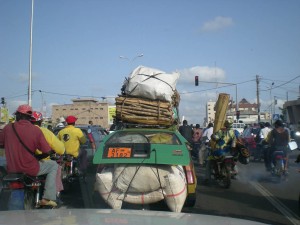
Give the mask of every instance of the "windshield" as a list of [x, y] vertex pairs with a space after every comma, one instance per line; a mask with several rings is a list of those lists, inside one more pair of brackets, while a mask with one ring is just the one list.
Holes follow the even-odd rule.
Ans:
[[153, 132], [149, 131], [151, 132], [127, 132], [117, 133], [110, 138], [107, 142], [108, 143], [142, 143], [161, 144], [177, 145], [181, 144], [180, 140], [178, 138], [175, 134], [171, 133], [159, 132]]
[[[144, 219], [144, 211], [148, 211], [188, 218], [187, 213], [196, 216], [218, 216], [231, 219], [235, 218], [276, 225], [299, 225], [300, 163], [296, 162], [299, 154], [300, 138], [296, 134], [300, 129], [300, 0], [201, 0], [0, 0], [0, 219], [9, 217], [15, 223], [13, 212], [46, 212], [43, 216], [31, 217], [37, 223], [90, 223], [130, 224], [131, 220], [126, 220], [108, 211], [107, 217], [97, 218], [97, 210], [115, 210], [126, 214], [128, 209], [140, 210], [141, 216], [131, 216], [140, 223], [156, 224], [160, 217]], [[188, 224], [209, 222], [223, 224], [216, 218], [199, 217]], [[75, 216], [68, 220], [63, 220], [59, 214], [54, 222], [53, 207], [59, 212], [66, 210], [62, 215]], [[73, 209], [82, 211], [94, 209], [92, 215], [77, 213]], [[290, 141], [295, 141], [298, 148], [292, 151]], [[26, 216], [16, 223], [28, 223]], [[225, 220], [224, 224], [243, 224]], [[168, 224], [183, 223], [179, 220]]]

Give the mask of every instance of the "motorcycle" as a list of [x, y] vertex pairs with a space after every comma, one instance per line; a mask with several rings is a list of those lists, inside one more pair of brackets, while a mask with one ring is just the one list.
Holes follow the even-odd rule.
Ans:
[[[271, 172], [272, 176], [274, 176], [280, 179], [282, 178], [286, 178], [288, 174], [286, 173], [285, 166], [287, 158], [286, 157], [283, 150], [279, 149], [277, 149], [272, 153], [271, 160]], [[293, 140], [289, 142], [288, 147], [288, 151], [292, 151], [298, 148], [298, 147], [297, 143]]]
[[276, 177], [280, 178], [287, 175], [285, 172], [284, 168], [285, 168], [286, 159], [282, 150], [277, 150], [272, 153], [271, 167], [271, 172], [272, 176], [276, 176]]
[[[3, 190], [1, 191], [8, 192], [10, 195], [8, 206], [9, 209], [23, 209], [28, 210], [32, 209], [41, 208], [39, 202], [42, 198], [45, 183], [46, 175], [36, 176], [31, 176], [21, 173], [9, 173], [3, 177]], [[24, 202], [20, 201], [20, 197], [24, 199]]]
[[69, 154], [64, 154], [60, 163], [61, 167], [62, 167], [61, 172], [63, 186], [65, 191], [69, 190], [70, 189], [72, 184], [75, 180], [79, 178], [80, 174], [78, 167], [78, 159], [73, 156]]
[[234, 174], [233, 169], [233, 165], [235, 165], [234, 158], [232, 155], [221, 155], [219, 154], [219, 150], [217, 150], [213, 152], [209, 151], [210, 153], [209, 157], [208, 157], [211, 163], [211, 175], [212, 175], [214, 179], [220, 186], [225, 188], [229, 188], [231, 184], [231, 179], [233, 178]]
[[[12, 210], [23, 209], [28, 210], [42, 208], [48, 208], [51, 206], [41, 206], [40, 201], [42, 198], [44, 190], [46, 178], [47, 175], [33, 176], [28, 175], [23, 173], [6, 173], [2, 179], [2, 195], [5, 195], [5, 202], [8, 202], [7, 206], [3, 206], [3, 208], [7, 208]], [[55, 160], [57, 156], [54, 153], [50, 155], [51, 160]]]

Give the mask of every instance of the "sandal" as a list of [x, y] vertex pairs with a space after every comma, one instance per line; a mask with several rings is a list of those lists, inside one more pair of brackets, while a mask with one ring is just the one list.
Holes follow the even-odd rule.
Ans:
[[43, 202], [42, 204], [42, 200], [40, 201], [39, 202], [40, 206], [49, 206], [56, 207], [57, 205], [57, 203], [51, 200], [46, 201], [48, 202]]

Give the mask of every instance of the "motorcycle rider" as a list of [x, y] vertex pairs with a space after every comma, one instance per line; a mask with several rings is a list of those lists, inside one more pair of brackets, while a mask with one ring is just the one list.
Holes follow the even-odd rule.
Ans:
[[[211, 150], [212, 157], [213, 156], [217, 156], [221, 157], [230, 154], [236, 147], [236, 136], [234, 131], [232, 128], [232, 123], [228, 121], [230, 120], [225, 120], [224, 125], [225, 126], [210, 137], [216, 142], [215, 146]], [[212, 160], [209, 156], [208, 159], [206, 166], [205, 182], [207, 183], [210, 179], [211, 175], [211, 160]]]
[[[51, 148], [55, 153], [59, 155], [63, 155], [65, 152], [65, 148], [63, 143], [47, 128], [41, 126], [43, 121], [43, 118], [42, 113], [35, 111], [32, 114], [31, 122], [35, 125], [40, 128], [44, 135], [46, 139]], [[57, 189], [57, 196], [59, 200], [59, 196], [60, 192], [61, 191], [63, 190], [63, 186], [61, 178], [61, 167], [59, 166], [56, 183]], [[37, 149], [35, 153], [35, 154], [39, 155], [43, 155], [41, 151]], [[44, 158], [44, 160], [49, 160], [50, 158], [50, 156], [46, 157], [48, 158]]]
[[60, 117], [59, 119], [59, 123], [55, 126], [58, 127], [65, 127], [66, 123], [66, 119], [65, 121], [64, 117]]
[[[63, 155], [65, 151], [65, 147], [63, 143], [48, 129], [44, 127], [41, 126], [43, 121], [43, 118], [42, 113], [41, 113], [37, 111], [33, 111], [31, 120], [32, 124], [33, 124], [40, 128], [44, 135], [48, 143], [53, 151], [59, 155]], [[42, 153], [39, 149], [38, 151], [37, 149], [36, 154], [42, 154]], [[49, 157], [46, 159], [50, 159], [50, 155]]]
[[285, 173], [287, 173], [288, 159], [288, 144], [290, 140], [290, 137], [288, 132], [285, 128], [283, 123], [281, 120], [277, 120], [274, 124], [275, 128], [270, 132], [269, 132], [267, 137], [265, 140], [270, 146], [269, 151], [267, 157], [267, 170], [271, 170], [272, 160], [272, 156], [274, 152], [274, 151], [279, 150], [284, 152], [284, 157], [286, 158], [284, 167]]
[[199, 163], [201, 167], [204, 165], [204, 161], [206, 160], [206, 154], [207, 144], [208, 146], [210, 139], [211, 141], [211, 136], [213, 133], [213, 123], [209, 123], [207, 127], [203, 133], [202, 138], [201, 146], [199, 152]]
[[66, 150], [66, 154], [72, 155], [74, 158], [78, 158], [79, 160], [79, 164], [81, 168], [81, 173], [86, 168], [87, 160], [86, 152], [82, 151], [80, 151], [80, 145], [86, 143], [86, 140], [87, 141], [85, 136], [80, 128], [75, 127], [75, 123], [78, 119], [74, 116], [71, 115], [66, 118], [67, 126], [58, 132], [57, 136], [59, 140], [61, 140], [64, 144]]
[[[16, 118], [16, 122], [6, 125], [0, 133], [0, 146], [4, 146], [7, 163], [7, 173], [24, 173], [31, 176], [37, 176], [46, 174], [45, 188], [42, 200], [40, 200], [40, 205], [43, 206], [45, 205], [55, 207], [57, 206], [56, 199], [56, 176], [58, 167], [57, 163], [51, 160], [42, 161], [38, 161], [34, 154], [37, 148], [44, 153], [50, 154], [52, 151], [41, 130], [30, 122], [32, 111], [31, 106], [25, 104], [18, 107], [15, 113]], [[20, 139], [18, 139], [17, 134], [19, 135]]]

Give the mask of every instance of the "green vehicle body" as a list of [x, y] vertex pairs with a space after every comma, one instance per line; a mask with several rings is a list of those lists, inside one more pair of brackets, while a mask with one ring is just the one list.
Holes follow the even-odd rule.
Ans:
[[[93, 159], [93, 164], [155, 164], [176, 165], [180, 165], [184, 166], [189, 165], [191, 160], [190, 153], [188, 148], [186, 139], [176, 130], [168, 129], [160, 129], [138, 128], [127, 128], [129, 129], [118, 130], [106, 136], [101, 143], [96, 152]], [[139, 151], [133, 153], [130, 157], [123, 158], [121, 157], [113, 157], [111, 158], [107, 157], [109, 147], [124, 147]], [[156, 141], [154, 142], [148, 139], [144, 141], [142, 140], [136, 141], [134, 140], [130, 141], [131, 135], [140, 135], [141, 137], [139, 139], [147, 138], [147, 136], [151, 136], [158, 135]], [[114, 142], [113, 138], [118, 136], [127, 137], [126, 141], [122, 143], [118, 141]], [[172, 137], [172, 143], [165, 143], [164, 137]]]

